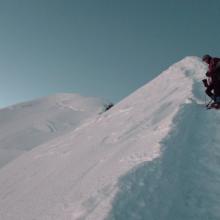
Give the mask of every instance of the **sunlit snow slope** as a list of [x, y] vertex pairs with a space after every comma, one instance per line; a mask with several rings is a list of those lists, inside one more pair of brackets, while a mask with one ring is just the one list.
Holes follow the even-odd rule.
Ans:
[[220, 135], [219, 112], [212, 110], [208, 111], [203, 107], [204, 95], [202, 86], [200, 81], [207, 68], [198, 57], [187, 57], [171, 67], [152, 81], [135, 92], [104, 114], [91, 117], [72, 131], [33, 149], [27, 153], [14, 160], [0, 170], [0, 219], [9, 220], [28, 220], [32, 219], [47, 220], [91, 220], [108, 219], [123, 220], [127, 219], [138, 220], [191, 220], [220, 219], [220, 179]]
[[24, 103], [8, 107], [9, 108], [0, 109], [0, 167], [1, 167], [13, 159], [25, 152], [45, 142], [70, 131], [71, 131], [86, 119], [97, 114], [102, 111], [104, 102], [96, 98], [85, 97], [75, 94], [57, 94], [55, 95]]

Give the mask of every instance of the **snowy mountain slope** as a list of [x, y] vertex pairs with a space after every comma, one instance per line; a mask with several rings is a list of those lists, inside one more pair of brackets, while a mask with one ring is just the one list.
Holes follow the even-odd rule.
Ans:
[[[161, 143], [161, 147], [162, 151], [161, 156], [149, 162], [143, 164], [122, 177], [118, 183], [119, 187], [118, 194], [114, 199], [113, 206], [108, 216], [107, 220], [122, 219], [126, 219], [130, 220], [137, 219], [147, 219], [151, 220], [155, 219], [172, 220], [216, 220], [220, 219], [220, 208], [219, 210], [220, 199], [220, 119], [219, 111], [213, 110], [205, 110], [204, 105], [198, 104], [198, 100], [183, 106], [175, 117], [173, 121], [172, 129], [166, 137]], [[202, 97], [203, 93], [199, 82], [195, 81], [193, 88], [195, 97]]]
[[[32, 219], [49, 220], [73, 220], [85, 219], [89, 220], [106, 219], [161, 219], [165, 220], [200, 219], [217, 219], [218, 189], [213, 175], [218, 173], [213, 154], [207, 147], [210, 143], [217, 154], [219, 140], [217, 132], [208, 140], [204, 129], [216, 129], [219, 125], [207, 126], [219, 118], [218, 114], [205, 111], [202, 105], [195, 104], [203, 100], [203, 94], [200, 80], [206, 70], [206, 66], [197, 57], [188, 57], [171, 67], [145, 86], [139, 89], [110, 110], [101, 115], [90, 118], [84, 123], [73, 131], [33, 149], [10, 163], [0, 170], [0, 218], [6, 220], [28, 220]], [[208, 214], [203, 210], [208, 207]], [[198, 136], [190, 136], [197, 132]], [[203, 178], [210, 173], [207, 179]], [[203, 119], [203, 114], [208, 114]]]
[[43, 98], [36, 100], [15, 105], [0, 110], [0, 167], [25, 152], [45, 142], [76, 128], [78, 126], [87, 118], [98, 114], [103, 108], [104, 102], [96, 98], [88, 98], [75, 94], [56, 94], [56, 95]]

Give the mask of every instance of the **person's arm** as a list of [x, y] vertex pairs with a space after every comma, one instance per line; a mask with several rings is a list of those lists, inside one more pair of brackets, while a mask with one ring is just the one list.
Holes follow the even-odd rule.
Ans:
[[216, 64], [215, 59], [211, 59], [209, 66], [209, 70], [208, 71], [210, 75], [211, 76], [215, 69]]

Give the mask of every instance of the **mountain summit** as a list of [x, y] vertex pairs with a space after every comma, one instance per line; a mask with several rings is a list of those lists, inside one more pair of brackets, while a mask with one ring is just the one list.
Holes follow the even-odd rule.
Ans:
[[[140, 219], [157, 220], [191, 220], [220, 219], [219, 202], [220, 189], [218, 180], [220, 167], [218, 159], [220, 153], [219, 142], [219, 112], [205, 109], [203, 104], [205, 100], [201, 80], [207, 68], [198, 57], [187, 57], [169, 68], [153, 80], [127, 97], [108, 111], [101, 114], [96, 114], [79, 123], [74, 128], [54, 139], [44, 142], [18, 157], [0, 169], [0, 215], [3, 220], [28, 220], [32, 219], [49, 220], [91, 220], [108, 219], [122, 220], [129, 219], [136, 220]], [[59, 122], [63, 121], [61, 117]]]

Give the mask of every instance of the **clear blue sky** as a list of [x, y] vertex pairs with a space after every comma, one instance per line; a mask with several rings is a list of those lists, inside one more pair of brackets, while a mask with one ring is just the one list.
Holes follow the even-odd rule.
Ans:
[[205, 52], [215, 56], [220, 56], [220, 0], [103, 0], [0, 0], [0, 107], [26, 100], [59, 92], [70, 92], [79, 93], [83, 95], [103, 97], [116, 102], [122, 99], [154, 77], [173, 63], [189, 55], [202, 56]]

